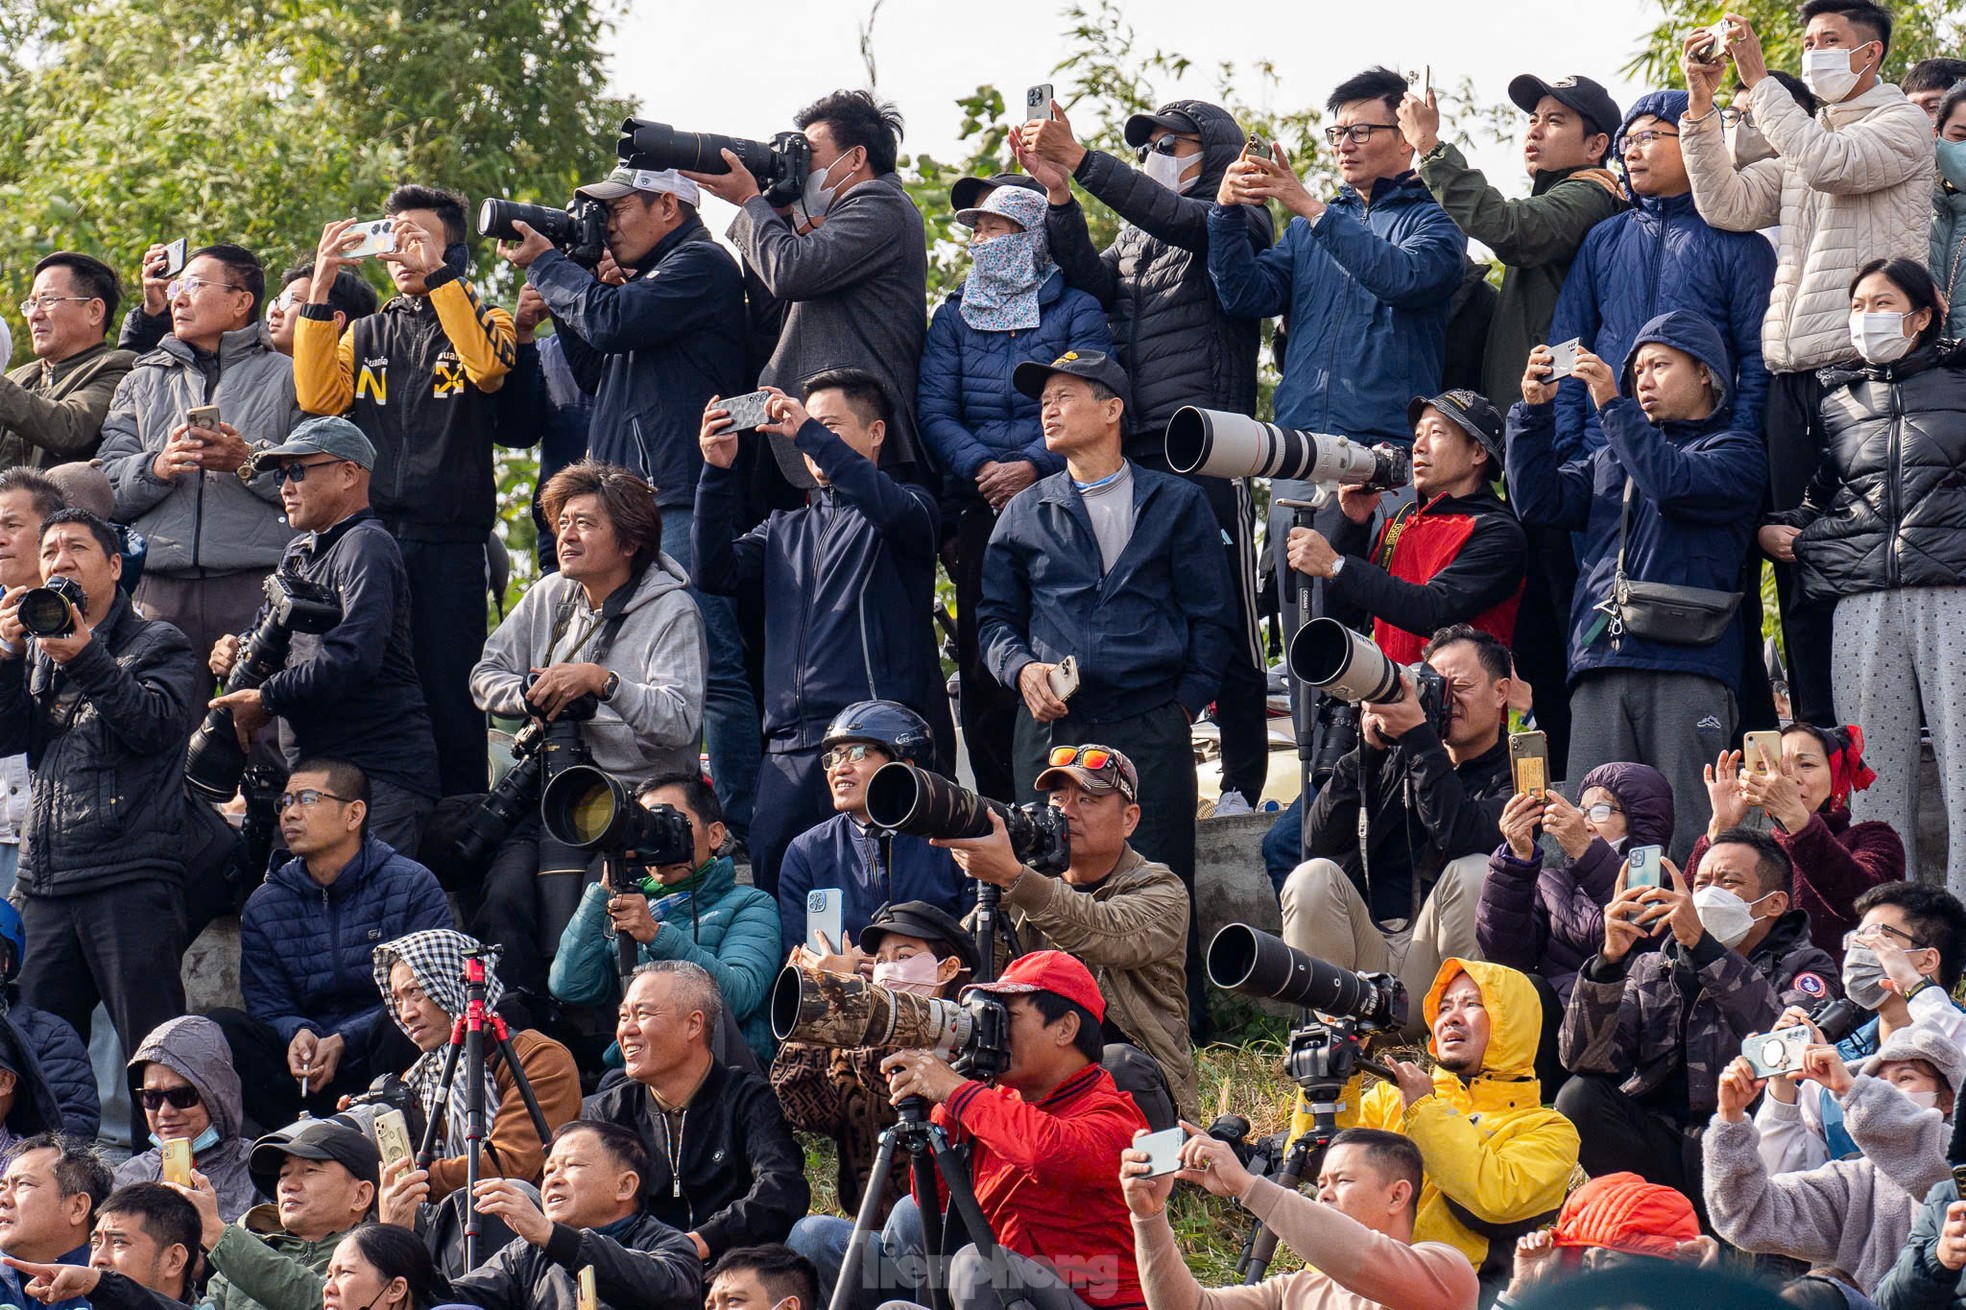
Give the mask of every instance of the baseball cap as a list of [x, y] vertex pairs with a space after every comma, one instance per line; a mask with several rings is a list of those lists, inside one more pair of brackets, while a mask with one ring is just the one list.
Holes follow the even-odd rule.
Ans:
[[371, 441], [361, 429], [347, 419], [336, 416], [325, 416], [309, 419], [293, 428], [282, 444], [257, 449], [246, 467], [251, 469], [249, 476], [256, 476], [278, 460], [313, 454], [325, 454], [356, 463], [364, 469], [373, 470], [376, 460], [376, 451]]
[[1144, 113], [1130, 116], [1123, 129], [1124, 139], [1129, 146], [1136, 148], [1147, 145], [1156, 126], [1178, 134], [1200, 136], [1202, 127], [1188, 113], [1165, 107], [1150, 114]]
[[1431, 397], [1416, 397], [1410, 401], [1407, 412], [1408, 429], [1416, 427], [1424, 410], [1430, 407], [1436, 409], [1462, 429], [1490, 455], [1490, 473], [1500, 477], [1505, 455], [1505, 428], [1501, 413], [1484, 397], [1469, 389], [1454, 389]]
[[960, 959], [965, 969], [975, 972], [978, 960], [973, 938], [953, 916], [939, 907], [923, 901], [906, 901], [880, 906], [863, 932], [858, 943], [860, 949], [869, 954], [875, 953], [886, 936], [892, 934], [921, 939], [947, 948], [947, 952]]
[[977, 208], [979, 197], [987, 190], [1003, 187], [1015, 187], [1043, 194], [1045, 188], [1026, 173], [999, 173], [986, 177], [966, 176], [957, 180], [950, 188], [951, 207], [958, 212]]
[[1130, 383], [1124, 370], [1112, 356], [1098, 351], [1068, 351], [1047, 365], [1033, 360], [1027, 360], [1017, 365], [1013, 372], [1013, 385], [1022, 394], [1033, 399], [1040, 399], [1046, 382], [1055, 374], [1066, 374], [1101, 383], [1120, 396], [1122, 401], [1130, 405]]
[[1016, 187], [1003, 187], [992, 190], [980, 200], [977, 206], [958, 210], [955, 215], [956, 221], [972, 229], [983, 214], [996, 214], [1014, 221], [1024, 231], [1042, 230], [1046, 222], [1048, 202], [1043, 194]]
[[604, 181], [577, 188], [575, 196], [600, 202], [606, 202], [637, 192], [652, 194], [673, 194], [682, 202], [693, 206], [700, 205], [700, 190], [696, 183], [684, 177], [675, 169], [653, 170], [624, 167], [615, 168]]
[[1105, 1016], [1105, 1001], [1088, 969], [1075, 957], [1059, 950], [1041, 950], [1019, 956], [995, 982], [970, 984], [962, 989], [963, 996], [973, 992], [992, 994], [1025, 994], [1042, 991], [1057, 995], [1084, 1007], [1101, 1024]]
[[1076, 783], [1089, 792], [1102, 795], [1117, 791], [1128, 803], [1138, 803], [1138, 773], [1126, 755], [1109, 747], [1088, 744], [1080, 746], [1061, 746], [1053, 748], [1048, 758], [1048, 767], [1038, 775], [1034, 785], [1038, 791], [1052, 790], [1068, 781]]
[[1529, 73], [1513, 78], [1507, 90], [1511, 101], [1526, 113], [1532, 112], [1544, 96], [1552, 97], [1581, 115], [1592, 134], [1601, 133], [1616, 136], [1624, 120], [1617, 105], [1600, 83], [1586, 77], [1571, 75], [1548, 82]]
[[259, 1139], [253, 1144], [248, 1163], [250, 1173], [263, 1194], [273, 1197], [285, 1156], [318, 1161], [332, 1161], [342, 1165], [358, 1179], [379, 1187], [380, 1158], [378, 1149], [362, 1131], [331, 1120], [304, 1119]]

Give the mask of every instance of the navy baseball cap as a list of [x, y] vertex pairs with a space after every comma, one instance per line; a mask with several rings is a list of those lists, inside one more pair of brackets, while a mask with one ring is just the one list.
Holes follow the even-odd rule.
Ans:
[[1082, 378], [1102, 384], [1119, 396], [1125, 404], [1130, 405], [1130, 385], [1126, 372], [1111, 355], [1095, 351], [1069, 351], [1047, 364], [1029, 360], [1019, 363], [1013, 372], [1013, 385], [1021, 393], [1033, 399], [1040, 399], [1046, 382], [1054, 375], [1063, 374]]
[[1548, 81], [1526, 73], [1513, 79], [1507, 88], [1512, 102], [1526, 113], [1532, 113], [1543, 96], [1553, 97], [1582, 116], [1590, 132], [1617, 136], [1623, 121], [1621, 111], [1602, 85], [1592, 79], [1574, 75]]

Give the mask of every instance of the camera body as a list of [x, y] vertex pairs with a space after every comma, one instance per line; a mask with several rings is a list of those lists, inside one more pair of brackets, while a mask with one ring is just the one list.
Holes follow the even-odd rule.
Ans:
[[30, 589], [22, 595], [17, 608], [17, 617], [26, 631], [36, 637], [64, 637], [74, 632], [74, 613], [86, 611], [86, 596], [80, 584], [67, 575], [56, 575], [41, 586]]
[[[482, 869], [502, 843], [540, 803], [544, 784], [567, 768], [586, 763], [590, 756], [581, 734], [581, 725], [596, 716], [600, 701], [590, 692], [566, 703], [552, 721], [532, 716], [514, 737], [510, 746], [515, 762], [466, 821], [452, 848], [453, 858], [465, 869]], [[540, 843], [541, 873], [585, 872], [589, 859], [549, 839]], [[529, 672], [524, 685], [529, 693], [538, 676]]]
[[988, 816], [993, 811], [1002, 818], [1018, 862], [1046, 875], [1060, 874], [1070, 865], [1070, 839], [1063, 813], [1044, 803], [1013, 806], [982, 797], [947, 778], [902, 761], [894, 761], [879, 767], [867, 784], [867, 816], [875, 826], [928, 838], [973, 838], [987, 836], [993, 830]]
[[840, 1049], [879, 1048], [922, 1049], [949, 1063], [958, 1072], [981, 1081], [991, 1080], [1010, 1066], [1009, 1013], [1003, 1002], [991, 994], [975, 991], [957, 1000], [892, 991], [854, 975], [833, 974], [809, 967], [789, 965], [779, 974], [767, 1002], [773, 1034], [781, 1041], [793, 1040]]
[[787, 207], [802, 195], [806, 177], [811, 169], [811, 145], [801, 132], [776, 133], [769, 143], [715, 134], [686, 132], [652, 120], [629, 118], [623, 121], [617, 142], [617, 156], [626, 166], [655, 170], [673, 169], [712, 175], [727, 174], [730, 170], [720, 152], [729, 149], [755, 178], [766, 201], [775, 208]]
[[394, 1110], [402, 1114], [413, 1142], [421, 1141], [427, 1123], [422, 1104], [414, 1089], [397, 1074], [385, 1073], [375, 1078], [367, 1090], [350, 1095], [348, 1107], [338, 1112], [334, 1117], [365, 1133], [373, 1142], [376, 1138], [374, 1123], [376, 1118], [385, 1111]]
[[478, 214], [479, 235], [507, 242], [523, 240], [513, 223], [523, 222], [551, 242], [574, 262], [591, 269], [598, 265], [607, 250], [607, 207], [597, 201], [576, 197], [563, 210], [497, 198], [487, 198], [481, 204]]

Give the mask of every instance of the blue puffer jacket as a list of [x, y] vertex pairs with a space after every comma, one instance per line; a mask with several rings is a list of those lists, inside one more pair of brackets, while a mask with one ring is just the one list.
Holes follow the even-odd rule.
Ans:
[[[1759, 434], [1769, 382], [1762, 359], [1761, 328], [1775, 274], [1776, 254], [1767, 239], [1755, 232], [1729, 232], [1712, 227], [1698, 216], [1690, 192], [1670, 198], [1635, 197], [1635, 207], [1601, 222], [1590, 231], [1567, 274], [1547, 340], [1554, 344], [1581, 337], [1585, 347], [1607, 361], [1625, 359], [1640, 329], [1669, 310], [1690, 310], [1710, 320], [1739, 367], [1728, 374], [1735, 428]], [[1604, 436], [1583, 385], [1573, 379], [1561, 382], [1556, 406], [1559, 453], [1567, 460], [1604, 445]], [[1688, 99], [1684, 91], [1658, 91], [1640, 97], [1626, 116], [1619, 140], [1634, 121], [1649, 114], [1677, 125]], [[1614, 141], [1611, 158], [1618, 158], [1621, 145]]]
[[1086, 292], [1067, 288], [1062, 273], [1055, 268], [1039, 290], [1040, 322], [1035, 329], [990, 332], [973, 328], [961, 317], [962, 286], [957, 287], [933, 314], [921, 359], [918, 384], [918, 410], [925, 437], [945, 468], [972, 482], [980, 465], [988, 461], [1028, 460], [1042, 477], [1061, 470], [1064, 461], [1046, 449], [1039, 421], [1039, 403], [1015, 390], [1010, 379], [1017, 364], [1027, 361], [1049, 362], [1072, 350], [1110, 352], [1113, 348], [1107, 317], [1097, 301]]
[[1242, 317], [1288, 316], [1288, 341], [1280, 385], [1274, 395], [1274, 418], [1286, 427], [1410, 444], [1413, 436], [1405, 415], [1410, 399], [1439, 390], [1451, 298], [1462, 280], [1467, 239], [1415, 173], [1375, 182], [1369, 203], [1349, 186], [1342, 187], [1315, 225], [1293, 217], [1278, 245], [1260, 253], [1251, 248], [1243, 207], [1215, 205], [1210, 214], [1209, 269], [1225, 312]]
[[63, 1131], [81, 1140], [94, 1139], [100, 1127], [100, 1099], [87, 1048], [75, 1030], [64, 1020], [50, 1012], [15, 1003], [7, 1008], [6, 1016], [15, 1024], [39, 1061], [41, 1075], [60, 1104]]
[[1735, 688], [1741, 663], [1742, 624], [1738, 613], [1721, 639], [1705, 646], [1667, 644], [1626, 635], [1613, 640], [1596, 606], [1612, 592], [1619, 542], [1620, 510], [1628, 473], [1633, 485], [1625, 574], [1632, 580], [1736, 591], [1769, 474], [1760, 436], [1732, 424], [1728, 403], [1729, 355], [1714, 324], [1702, 314], [1681, 310], [1659, 316], [1637, 333], [1630, 352], [1653, 340], [1691, 354], [1721, 382], [1717, 405], [1708, 419], [1654, 426], [1631, 397], [1631, 357], [1626, 358], [1623, 393], [1599, 412], [1608, 443], [1590, 454], [1564, 461], [1556, 449], [1555, 405], [1515, 404], [1508, 418], [1507, 486], [1521, 521], [1581, 531], [1580, 574], [1570, 613], [1569, 681], [1597, 668], [1628, 668], [1701, 674]]
[[814, 888], [838, 888], [843, 891], [842, 930], [856, 941], [880, 906], [918, 900], [936, 905], [960, 919], [975, 902], [976, 883], [959, 872], [950, 854], [920, 837], [898, 832], [892, 839], [890, 866], [876, 874], [875, 840], [847, 814], [837, 814], [792, 840], [781, 865], [778, 895], [782, 942], [787, 950], [807, 939], [807, 893]]
[[302, 1028], [343, 1036], [351, 1046], [363, 1046], [377, 1025], [390, 1023], [374, 982], [372, 956], [375, 946], [418, 930], [454, 927], [447, 897], [429, 870], [373, 837], [326, 888], [314, 883], [300, 857], [284, 863], [251, 895], [241, 916], [241, 992], [248, 1012], [273, 1026], [285, 1044]]

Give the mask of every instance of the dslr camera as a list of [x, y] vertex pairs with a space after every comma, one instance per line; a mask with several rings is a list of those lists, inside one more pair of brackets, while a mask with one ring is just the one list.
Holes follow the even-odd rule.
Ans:
[[74, 615], [86, 609], [86, 596], [80, 584], [67, 575], [57, 575], [41, 586], [25, 591], [18, 604], [17, 616], [23, 628], [35, 637], [57, 638], [66, 636], [74, 632]]
[[523, 238], [514, 226], [514, 222], [523, 222], [551, 242], [573, 261], [589, 269], [596, 267], [607, 250], [606, 242], [608, 214], [606, 206], [594, 200], [576, 197], [563, 210], [498, 198], [487, 198], [481, 204], [478, 214], [478, 229], [481, 236], [508, 242], [518, 242]]
[[582, 852], [632, 852], [636, 866], [649, 867], [694, 863], [693, 828], [687, 815], [670, 805], [643, 806], [628, 785], [592, 764], [571, 764], [547, 780], [540, 798], [540, 824], [550, 839]]
[[621, 125], [616, 152], [625, 166], [654, 170], [674, 169], [718, 176], [730, 171], [720, 152], [730, 150], [756, 179], [765, 200], [775, 208], [786, 207], [801, 196], [811, 164], [810, 144], [802, 133], [790, 131], [775, 134], [769, 143], [722, 135], [682, 131], [664, 123], [628, 117]]

